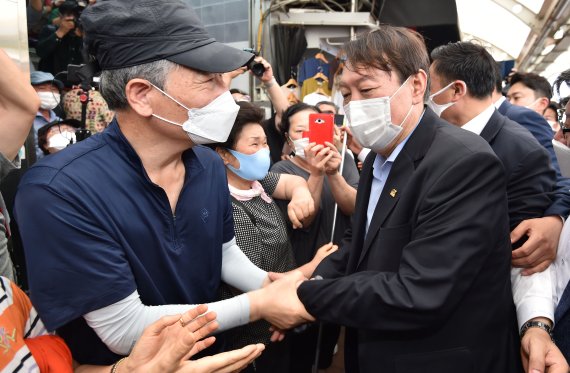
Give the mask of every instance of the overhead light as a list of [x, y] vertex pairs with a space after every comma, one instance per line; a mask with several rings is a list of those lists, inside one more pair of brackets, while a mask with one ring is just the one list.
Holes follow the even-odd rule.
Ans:
[[546, 46], [541, 53], [542, 56], [544, 56], [548, 54], [555, 48], [556, 44], [553, 43]]
[[520, 13], [523, 9], [523, 8], [521, 4], [517, 4], [512, 7], [512, 12], [516, 14]]
[[564, 31], [563, 27], [560, 27], [555, 33], [553, 36], [553, 37], [555, 40], [559, 40], [563, 38], [564, 37], [565, 29]]

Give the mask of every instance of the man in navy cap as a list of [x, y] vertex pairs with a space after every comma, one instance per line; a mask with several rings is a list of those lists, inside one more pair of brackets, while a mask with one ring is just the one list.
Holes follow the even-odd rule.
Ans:
[[60, 96], [60, 91], [63, 87], [62, 82], [54, 78], [52, 74], [48, 72], [38, 71], [33, 71], [30, 76], [32, 85], [40, 99], [40, 107], [33, 122], [33, 126], [36, 148], [35, 150], [37, 159], [42, 158], [44, 154], [38, 145], [38, 130], [42, 127], [49, 123], [60, 119], [54, 111], [61, 101]]
[[[133, 2], [108, 0], [87, 8], [82, 15], [86, 44], [102, 69], [101, 92], [116, 117], [105, 131], [51, 156], [29, 170], [20, 184], [15, 210], [26, 253], [32, 300], [48, 330], [57, 330], [70, 346], [75, 360], [85, 364], [109, 364], [128, 353], [146, 326], [165, 315], [182, 314], [194, 304], [213, 302], [221, 280], [247, 293], [232, 299], [210, 304], [209, 309], [215, 311], [221, 331], [265, 316], [258, 305], [267, 292], [257, 291], [268, 279], [266, 273], [251, 264], [235, 243], [232, 212], [224, 167], [217, 154], [199, 144], [226, 141], [239, 109], [224, 83], [221, 73], [234, 70], [248, 63], [253, 55], [217, 42], [208, 35], [193, 10], [178, 0], [155, 1], [145, 0]], [[290, 210], [301, 220], [310, 214], [312, 200], [307, 190]]]

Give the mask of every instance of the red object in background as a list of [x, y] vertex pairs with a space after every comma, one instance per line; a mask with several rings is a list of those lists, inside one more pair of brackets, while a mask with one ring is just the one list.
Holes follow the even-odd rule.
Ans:
[[325, 142], [333, 143], [334, 125], [334, 114], [315, 113], [309, 115], [309, 131], [303, 132], [303, 137], [308, 137], [310, 143], [314, 143], [318, 144], [325, 145]]

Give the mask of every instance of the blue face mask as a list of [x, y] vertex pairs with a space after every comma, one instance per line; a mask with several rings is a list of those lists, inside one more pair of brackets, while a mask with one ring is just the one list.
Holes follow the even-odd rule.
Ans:
[[245, 154], [230, 149], [226, 149], [240, 162], [240, 168], [237, 169], [229, 164], [227, 166], [230, 170], [238, 176], [246, 180], [254, 181], [257, 180], [262, 180], [268, 173], [270, 165], [270, 152], [268, 148], [264, 148], [251, 155]]

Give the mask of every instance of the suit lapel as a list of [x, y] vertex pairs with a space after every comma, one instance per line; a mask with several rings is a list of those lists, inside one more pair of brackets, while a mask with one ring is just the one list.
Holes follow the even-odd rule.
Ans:
[[[362, 250], [359, 257], [356, 268], [360, 265], [374, 241], [375, 237], [389, 215], [401, 198], [411, 198], [411, 196], [401, 196], [406, 190], [406, 186], [414, 171], [418, 161], [422, 159], [432, 142], [435, 134], [435, 122], [440, 119], [429, 109], [427, 108], [420, 122], [404, 147], [394, 162], [377, 204], [367, 233], [363, 243]], [[366, 200], [359, 215], [365, 214], [363, 222], [365, 228], [366, 220], [366, 213], [370, 196], [370, 186], [369, 186]], [[368, 178], [371, 185], [372, 177], [372, 167], [370, 167]]]
[[505, 121], [502, 120], [502, 116], [496, 109], [493, 114], [481, 132], [480, 136], [487, 141], [487, 143], [491, 144], [503, 126]]

